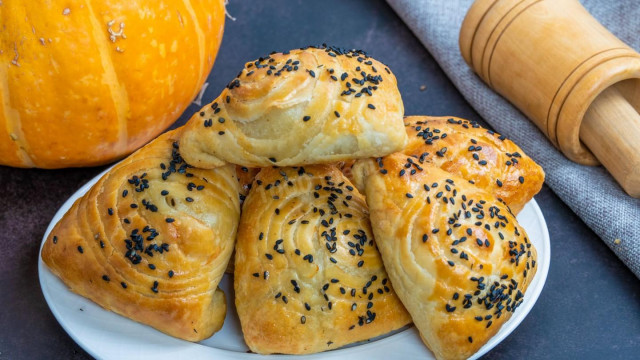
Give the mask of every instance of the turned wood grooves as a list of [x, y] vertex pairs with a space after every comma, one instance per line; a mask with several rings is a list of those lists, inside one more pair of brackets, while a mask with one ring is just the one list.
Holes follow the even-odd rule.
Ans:
[[[600, 24], [575, 0], [477, 0], [470, 9], [463, 23], [460, 35], [460, 47], [464, 59], [489, 86], [509, 100], [534, 122], [557, 148], [572, 161], [587, 165], [603, 164], [630, 195], [640, 196], [640, 147], [628, 142], [640, 143], [640, 55], [613, 35]], [[584, 119], [588, 119], [589, 126], [582, 126]]]

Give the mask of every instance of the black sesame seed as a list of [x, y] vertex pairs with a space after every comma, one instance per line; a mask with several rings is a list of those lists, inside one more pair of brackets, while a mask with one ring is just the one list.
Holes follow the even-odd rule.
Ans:
[[174, 276], [174, 272], [173, 270], [169, 270], [168, 274], [169, 278], [172, 278]]
[[82, 254], [84, 252], [82, 246], [78, 246], [77, 248], [78, 252], [80, 252]]
[[305, 122], [310, 120], [312, 118], [309, 116], [304, 116], [303, 118], [303, 122], [304, 120]]
[[175, 220], [172, 218], [167, 218], [164, 220], [168, 223], [173, 223]]
[[123, 289], [126, 289], [127, 288], [127, 284], [124, 282], [122, 282], [120, 283]]
[[368, 104], [368, 108], [371, 109], [376, 109], [374, 105], [372, 104]]
[[103, 275], [102, 278], [104, 281], [109, 282], [110, 280], [109, 276], [105, 275]]

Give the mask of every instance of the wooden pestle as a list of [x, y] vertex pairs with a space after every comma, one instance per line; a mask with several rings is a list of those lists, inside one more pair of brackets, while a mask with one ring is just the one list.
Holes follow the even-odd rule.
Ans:
[[569, 159], [585, 165], [603, 164], [628, 194], [640, 197], [640, 80], [640, 55], [614, 36], [587, 12], [577, 0], [477, 0], [466, 15], [460, 34], [460, 47], [464, 59], [487, 84], [510, 101], [532, 120]]

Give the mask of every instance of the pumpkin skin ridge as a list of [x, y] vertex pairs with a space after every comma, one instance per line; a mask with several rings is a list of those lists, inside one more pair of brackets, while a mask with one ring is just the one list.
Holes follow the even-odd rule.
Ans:
[[[199, 67], [200, 65], [200, 74], [203, 74], [205, 66], [204, 52], [205, 52], [204, 46], [205, 37], [201, 29], [200, 29], [198, 20], [192, 5], [190, 0], [183, 0], [186, 9], [192, 19], [194, 23], [194, 29], [196, 33], [198, 40], [198, 47], [200, 58]], [[196, 91], [193, 95], [192, 98], [196, 96], [199, 89], [196, 89]], [[204, 78], [200, 80], [204, 82]]]
[[9, 107], [10, 103], [10, 99], [4, 97], [8, 95], [6, 80], [6, 73], [0, 65], [0, 86], [0, 96], [2, 108], [2, 114], [6, 120], [6, 135], [3, 135], [12, 140], [15, 147], [14, 153], [17, 158], [17, 160], [25, 164], [25, 167], [32, 167], [35, 165], [28, 153], [28, 150], [23, 147], [29, 146], [23, 142], [24, 135], [20, 127], [19, 115], [16, 110]]
[[119, 81], [118, 75], [115, 69], [113, 57], [108, 52], [108, 39], [99, 32], [99, 21], [91, 5], [91, 0], [84, 0], [90, 14], [89, 18], [92, 28], [92, 36], [97, 45], [103, 69], [103, 81], [107, 82], [111, 92], [111, 96], [116, 112], [118, 128], [117, 143], [117, 147], [122, 151], [126, 151], [127, 142], [127, 124], [130, 113], [130, 107], [128, 95], [126, 89], [118, 85]]
[[[24, 143], [24, 135], [20, 126], [20, 113], [11, 106], [11, 100], [9, 95], [8, 72], [8, 67], [4, 67], [5, 61], [0, 68], [0, 110], [0, 115], [6, 119], [5, 126], [0, 126], [0, 136], [9, 140], [6, 142], [0, 142], [0, 152], [3, 158], [14, 156], [8, 161], [24, 163], [28, 167], [33, 167], [34, 165], [32, 160], [28, 153], [28, 144]], [[13, 49], [16, 56], [11, 62], [11, 65], [18, 66], [20, 60], [15, 43]], [[2, 54], [0, 54], [0, 59], [2, 59]]]
[[[34, 167], [49, 169], [102, 165], [122, 158], [150, 141], [172, 125], [200, 92], [217, 55], [224, 31], [225, 14], [223, 0], [151, 2], [140, 0], [52, 0], [42, 3], [4, 0], [0, 6], [0, 20], [3, 30], [0, 34], [0, 44], [6, 50], [0, 56], [0, 164], [25, 168]], [[101, 45], [107, 50], [103, 61], [113, 64], [115, 74], [105, 75], [98, 49]], [[111, 38], [111, 32], [118, 32], [122, 21], [126, 38]], [[15, 43], [19, 65], [12, 64]], [[96, 20], [91, 25], [90, 7]]]

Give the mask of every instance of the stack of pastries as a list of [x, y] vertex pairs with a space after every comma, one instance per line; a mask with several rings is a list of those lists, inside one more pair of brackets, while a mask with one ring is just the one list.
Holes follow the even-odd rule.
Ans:
[[213, 102], [203, 108], [183, 127], [163, 135], [113, 167], [75, 204], [52, 230], [41, 251], [44, 262], [72, 290], [107, 309], [182, 339], [199, 342], [221, 329], [226, 311], [225, 296], [217, 286], [226, 270], [234, 275], [235, 302], [246, 343], [256, 353], [308, 354], [328, 350], [388, 333], [414, 322], [425, 344], [440, 359], [469, 358], [498, 331], [520, 304], [536, 269], [536, 250], [514, 216], [539, 191], [545, 178], [542, 169], [511, 141], [472, 122], [456, 118], [405, 117], [397, 82], [389, 68], [360, 51], [321, 46], [276, 53], [248, 63]]

